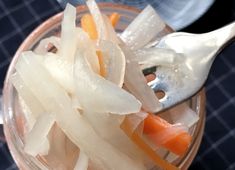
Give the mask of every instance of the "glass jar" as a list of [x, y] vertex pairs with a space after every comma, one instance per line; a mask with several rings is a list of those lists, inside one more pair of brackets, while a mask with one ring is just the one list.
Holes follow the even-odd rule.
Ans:
[[[14, 67], [21, 52], [27, 50], [33, 50], [40, 40], [46, 37], [53, 35], [58, 35], [60, 32], [60, 25], [62, 18], [62, 13], [60, 13], [50, 18], [34, 30], [25, 40], [21, 45], [14, 56], [9, 68], [5, 81], [3, 96], [4, 124], [4, 131], [7, 142], [11, 153], [17, 165], [21, 169], [25, 170], [50, 169], [45, 161], [39, 157], [33, 157], [25, 153], [23, 148], [24, 146], [23, 137], [24, 139], [24, 129], [25, 122], [22, 109], [21, 109], [16, 91], [12, 85], [9, 81], [9, 78], [15, 71]], [[187, 101], [191, 108], [196, 111], [200, 118], [196, 125], [193, 126], [190, 130], [190, 132], [193, 137], [192, 143], [187, 153], [182, 157], [177, 159], [174, 163], [178, 168], [187, 169], [190, 165], [196, 154], [200, 144], [202, 137], [204, 128], [205, 120], [205, 92], [206, 91], [202, 90]], [[132, 7], [131, 7], [109, 3], [101, 3], [100, 6], [102, 12], [108, 15], [114, 12], [121, 14], [121, 19], [115, 28], [118, 32], [122, 32], [133, 19], [137, 16], [140, 11]], [[85, 6], [77, 6], [77, 25], [79, 25], [80, 19], [82, 15], [88, 12], [87, 7]], [[170, 28], [166, 26], [162, 34], [168, 33], [173, 31]]]

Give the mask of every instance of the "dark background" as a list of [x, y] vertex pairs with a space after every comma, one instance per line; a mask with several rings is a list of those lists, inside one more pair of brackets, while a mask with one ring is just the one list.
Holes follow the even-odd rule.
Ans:
[[210, 31], [216, 29], [229, 23], [235, 20], [235, 0], [216, 0], [215, 2], [205, 14], [191, 25], [181, 30], [183, 31], [195, 33], [201, 33]]

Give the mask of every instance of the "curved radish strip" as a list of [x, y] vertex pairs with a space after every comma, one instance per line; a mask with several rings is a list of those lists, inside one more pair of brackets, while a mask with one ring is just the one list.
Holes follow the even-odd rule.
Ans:
[[22, 77], [25, 82], [30, 88], [34, 94], [42, 104], [48, 113], [56, 113], [56, 121], [58, 125], [63, 131], [70, 139], [74, 143], [82, 150], [84, 151], [91, 160], [93, 162], [99, 167], [100, 166], [108, 170], [114, 167], [118, 170], [120, 169], [125, 170], [133, 169], [137, 170], [141, 170], [145, 169], [140, 163], [131, 159], [120, 151], [98, 136], [94, 130], [87, 122], [84, 117], [71, 107], [71, 100], [65, 91], [50, 76], [47, 71], [36, 57], [32, 55], [28, 55], [27, 53], [23, 53], [19, 59], [16, 65], [16, 69]]
[[114, 28], [111, 23], [110, 20], [106, 15], [102, 15], [103, 17], [104, 22], [106, 26], [107, 35], [108, 35], [106, 39], [104, 40], [108, 40], [111, 41], [116, 44], [119, 44], [120, 42], [119, 37], [118, 39], [117, 33], [116, 33]]
[[135, 97], [121, 88], [120, 88], [111, 82], [106, 80], [102, 77], [94, 73], [89, 66], [87, 60], [77, 51], [76, 61], [74, 71], [76, 82], [75, 87], [76, 93], [80, 102], [82, 106], [85, 110], [89, 110], [92, 105], [92, 109], [99, 113], [103, 113], [124, 114], [128, 114], [137, 112], [140, 110], [141, 104]]
[[106, 29], [106, 25], [104, 21], [101, 13], [99, 9], [99, 8], [94, 0], [87, 0], [86, 3], [88, 8], [90, 12], [93, 17], [96, 27], [98, 34], [98, 39], [102, 39], [107, 40], [108, 37]]
[[124, 82], [125, 86], [137, 99], [141, 101], [142, 105], [142, 106], [145, 110], [149, 112], [154, 113], [160, 110], [161, 108], [161, 104], [158, 99], [153, 90], [148, 86], [145, 78], [143, 74], [141, 68], [140, 70], [139, 64], [135, 61], [133, 61], [133, 57], [134, 59], [135, 57], [132, 51], [126, 47], [124, 46], [122, 49], [127, 59], [125, 76], [124, 78]]
[[96, 47], [94, 42], [90, 39], [88, 34], [80, 28], [78, 26], [77, 31], [77, 38], [78, 44], [77, 44], [79, 52], [84, 55], [88, 61], [92, 69], [95, 73], [99, 74], [100, 70], [99, 61], [96, 52]]
[[130, 47], [131, 49], [136, 50], [142, 47], [143, 47], [156, 36], [159, 32], [163, 30], [165, 26], [165, 24], [161, 19], [154, 9], [149, 4], [131, 23], [124, 31], [121, 35], [121, 39], [124, 41], [126, 45]]
[[130, 139], [128, 136], [126, 136], [124, 132], [120, 129], [120, 125], [124, 118], [124, 116], [111, 114], [100, 114], [95, 112], [89, 111], [85, 111], [87, 112], [83, 112], [84, 115], [89, 122], [95, 130], [99, 136], [100, 136], [123, 153], [127, 155], [132, 159], [138, 161], [138, 162], [143, 164], [144, 160], [145, 157], [146, 159], [146, 155], [141, 152]]
[[51, 53], [47, 53], [44, 62], [44, 64], [47, 69], [55, 80], [64, 88], [65, 88], [68, 93], [72, 93], [74, 92], [74, 88], [73, 71], [73, 64], [65, 60], [64, 60], [56, 54]]
[[[24, 105], [25, 103], [30, 111], [31, 118], [32, 119], [36, 120], [39, 115], [40, 117], [40, 114], [45, 113], [45, 110], [42, 105], [33, 94], [30, 90], [25, 84], [21, 77], [20, 77], [18, 73], [14, 73], [10, 78], [10, 80], [13, 85], [16, 89], [18, 93], [18, 96], [23, 99]], [[29, 123], [31, 123], [30, 121]]]
[[74, 56], [76, 51], [77, 45], [77, 40], [76, 23], [75, 25], [76, 17], [76, 8], [69, 4], [68, 3], [64, 11], [63, 19], [61, 25], [61, 47], [58, 52], [59, 56], [64, 60], [73, 63], [74, 61]]
[[125, 70], [126, 60], [125, 62], [125, 57], [120, 47], [113, 43], [109, 41], [105, 41], [103, 40], [99, 42], [100, 49], [101, 49], [104, 62], [106, 71], [107, 75], [106, 73], [105, 79], [106, 79], [116, 84], [120, 87], [122, 87], [123, 86]]
[[146, 48], [135, 51], [134, 53], [136, 57], [133, 60], [137, 61], [141, 66], [143, 68], [149, 68], [153, 66], [157, 66], [161, 65], [166, 66], [170, 66], [178, 63], [182, 60], [179, 60], [184, 57], [182, 54], [177, 53], [174, 51], [169, 49], [157, 48]]

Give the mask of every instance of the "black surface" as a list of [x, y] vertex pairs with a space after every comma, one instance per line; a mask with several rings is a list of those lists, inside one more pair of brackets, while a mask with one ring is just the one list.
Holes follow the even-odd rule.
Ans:
[[191, 25], [181, 30], [183, 31], [195, 33], [201, 33], [211, 31], [215, 29], [219, 28], [231, 22], [235, 19], [235, 0], [216, 0], [215, 2], [205, 14]]

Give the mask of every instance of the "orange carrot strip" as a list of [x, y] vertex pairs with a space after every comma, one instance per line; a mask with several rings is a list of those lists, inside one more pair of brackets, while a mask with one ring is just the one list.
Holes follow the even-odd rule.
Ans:
[[97, 39], [98, 36], [96, 28], [95, 23], [92, 16], [90, 14], [86, 14], [82, 16], [81, 21], [81, 26], [84, 31], [87, 32], [91, 39]]
[[128, 119], [128, 116], [126, 116], [123, 122], [122, 121], [121, 127], [126, 134], [130, 137], [132, 141], [146, 153], [156, 164], [157, 165], [161, 167], [162, 169], [167, 170], [178, 170], [180, 169], [176, 167], [160, 157], [148, 144], [144, 141], [138, 133], [137, 130], [133, 130], [131, 126], [131, 120]]
[[[177, 134], [162, 144], [162, 146], [168, 149], [172, 152], [178, 155], [183, 155], [187, 150], [191, 142], [192, 137], [187, 133], [188, 132], [183, 131], [178, 134]], [[159, 141], [156, 139], [154, 139], [154, 135], [152, 134], [156, 134], [166, 129], [173, 126], [166, 121], [158, 116], [156, 116], [151, 114], [150, 113], [144, 121], [144, 124], [143, 133], [147, 135], [148, 137], [152, 139], [153, 143], [155, 141]], [[156, 142], [155, 142], [158, 146], [160, 144]]]
[[98, 57], [100, 68], [100, 75], [103, 77], [107, 76], [106, 75], [106, 71], [104, 62], [102, 52], [101, 51], [97, 51], [96, 53]]
[[111, 14], [109, 18], [111, 23], [114, 28], [118, 22], [120, 18], [120, 14], [119, 14], [115, 12]]

